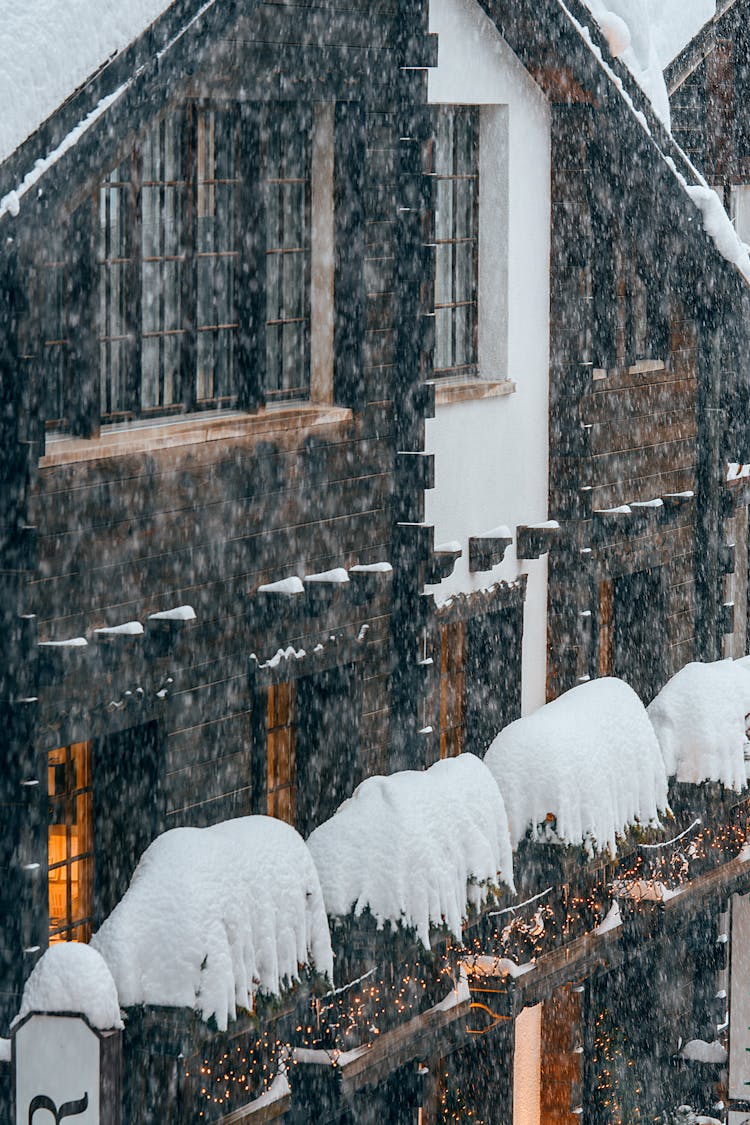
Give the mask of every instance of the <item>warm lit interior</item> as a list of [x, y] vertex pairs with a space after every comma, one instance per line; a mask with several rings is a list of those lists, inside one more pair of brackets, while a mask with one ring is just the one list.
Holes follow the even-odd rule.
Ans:
[[82, 742], [50, 751], [48, 757], [49, 822], [48, 827], [48, 898], [50, 943], [69, 940], [88, 941], [91, 925], [93, 866], [91, 756], [90, 742]]

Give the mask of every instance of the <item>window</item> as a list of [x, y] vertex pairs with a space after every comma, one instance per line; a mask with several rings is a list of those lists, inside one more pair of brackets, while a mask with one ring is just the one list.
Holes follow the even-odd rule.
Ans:
[[436, 178], [435, 221], [436, 260], [435, 265], [435, 342], [434, 365], [436, 375], [477, 374], [477, 341], [479, 214], [479, 115], [477, 109], [466, 107], [440, 107], [437, 118], [434, 167]]
[[267, 694], [267, 814], [295, 825], [297, 820], [296, 759], [297, 725], [296, 718], [296, 685], [292, 680], [269, 686]]
[[[80, 422], [83, 388], [99, 383], [98, 414], [104, 423], [205, 409], [230, 408], [254, 409], [259, 403], [309, 399], [312, 382], [318, 400], [331, 402], [333, 256], [326, 241], [326, 259], [312, 269], [313, 251], [322, 254], [321, 230], [333, 229], [333, 103], [311, 108], [275, 104], [256, 111], [228, 103], [220, 107], [191, 101], [173, 110], [141, 136], [102, 179], [95, 198], [81, 205], [71, 221], [82, 237], [50, 236], [35, 267], [29, 296], [32, 312], [20, 352], [33, 363], [44, 381], [48, 426], [64, 429]], [[71, 326], [91, 376], [75, 380], [71, 365]], [[70, 273], [75, 265], [96, 301], [73, 299]], [[86, 261], [97, 273], [92, 283], [80, 263]], [[314, 146], [325, 158], [313, 163]], [[315, 326], [310, 307], [318, 300]], [[320, 356], [328, 357], [325, 371]]]
[[464, 706], [466, 639], [466, 627], [464, 622], [457, 622], [441, 626], [440, 633], [439, 693], [440, 759], [457, 756], [463, 750], [464, 734]]
[[739, 238], [746, 244], [750, 244], [750, 185], [732, 185], [731, 190], [731, 207], [732, 219]]
[[283, 119], [280, 128], [267, 136], [265, 153], [267, 216], [266, 274], [266, 399], [279, 399], [305, 396], [308, 390], [310, 343], [310, 156], [306, 142], [311, 128], [306, 121], [304, 130], [293, 128], [289, 119]]
[[48, 793], [49, 797], [48, 864], [49, 942], [77, 940], [88, 941], [91, 931], [93, 870], [94, 860], [92, 823], [91, 745], [88, 741], [52, 750], [48, 756]]

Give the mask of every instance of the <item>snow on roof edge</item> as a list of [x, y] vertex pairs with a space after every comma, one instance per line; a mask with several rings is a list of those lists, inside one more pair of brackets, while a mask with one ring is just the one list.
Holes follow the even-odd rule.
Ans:
[[[655, 113], [647, 96], [638, 85], [636, 79], [623, 67], [642, 96], [645, 108], [638, 108], [630, 92], [617, 72], [604, 58], [601, 47], [594, 41], [589, 26], [581, 23], [568, 7], [565, 0], [556, 0], [557, 4], [586, 45], [613, 87], [617, 90], [633, 116], [656, 149], [661, 159], [674, 176], [681, 188], [702, 215], [704, 230], [721, 256], [736, 271], [746, 284], [750, 284], [750, 254], [747, 247], [740, 241], [718, 195], [711, 187]], [[675, 152], [697, 182], [691, 185], [678, 169], [674, 157], [664, 151], [655, 134], [661, 130]], [[647, 112], [658, 127], [654, 131], [647, 118]]]
[[[219, 0], [205, 0], [195, 12], [184, 13], [176, 28], [169, 26], [168, 17], [183, 7], [178, 0], [159, 0], [159, 6], [154, 16], [145, 23], [139, 23], [124, 42], [108, 53], [56, 104], [47, 106], [42, 117], [37, 116], [27, 132], [0, 157], [0, 174], [5, 170], [10, 184], [0, 198], [0, 219], [18, 216], [20, 202], [28, 192], [89, 130], [143, 75], [152, 61], [159, 62], [184, 36], [187, 32]], [[111, 66], [121, 61], [163, 21], [165, 25], [161, 46], [155, 43], [146, 60], [139, 63], [137, 55], [123, 82], [121, 72], [112, 72], [112, 81], [118, 84], [105, 93], [99, 87], [100, 99], [93, 105], [94, 90], [85, 98], [87, 89], [106, 75]], [[78, 99], [82, 101], [80, 109], [63, 136], [53, 133], [49, 136], [44, 135], [56, 118], [67, 109], [73, 109]]]

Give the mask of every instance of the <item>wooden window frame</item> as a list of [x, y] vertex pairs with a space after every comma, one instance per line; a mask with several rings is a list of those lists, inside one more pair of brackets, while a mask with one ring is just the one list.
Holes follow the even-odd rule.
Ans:
[[[316, 189], [313, 180], [313, 154], [318, 118], [311, 106], [276, 102], [261, 109], [242, 103], [190, 99], [173, 108], [171, 117], [159, 118], [136, 140], [73, 216], [73, 223], [90, 232], [90, 245], [78, 248], [79, 255], [92, 255], [87, 314], [75, 313], [67, 280], [65, 322], [78, 324], [77, 337], [87, 334], [85, 391], [66, 384], [64, 416], [46, 419], [46, 428], [91, 436], [103, 425], [209, 410], [235, 409], [253, 411], [267, 403], [309, 402], [313, 392], [323, 402], [331, 401], [333, 370], [313, 373], [313, 303], [314, 197], [333, 213], [333, 184]], [[179, 213], [180, 252], [159, 255], [158, 261], [180, 260], [182, 276], [166, 299], [159, 286], [149, 289], [156, 301], [179, 308], [178, 323], [145, 328], [143, 270], [158, 260], [152, 254], [144, 258], [143, 189], [185, 189]], [[201, 250], [198, 241], [200, 195], [226, 184], [232, 185], [230, 246]], [[198, 314], [201, 262], [213, 257], [233, 260], [223, 289], [231, 315], [214, 324]], [[302, 227], [305, 237], [301, 246], [268, 245], [270, 192], [283, 192], [292, 184], [302, 184], [302, 198], [294, 215], [287, 205], [286, 214]], [[199, 136], [209, 115], [215, 124], [221, 117], [234, 154], [231, 177], [199, 177]], [[165, 123], [179, 114], [179, 176], [143, 181], [143, 155], [155, 133], [163, 144]], [[179, 336], [179, 360], [171, 396], [164, 394], [163, 348], [159, 350], [159, 368], [151, 382], [154, 402], [144, 403], [142, 369], [145, 341]], [[280, 318], [267, 315], [267, 257], [292, 254], [303, 256], [294, 298], [300, 315], [287, 315], [289, 271], [281, 277]], [[227, 341], [227, 362], [231, 369], [222, 386], [206, 389], [210, 380], [200, 381], [200, 339], [218, 335]], [[284, 382], [279, 386], [267, 379], [268, 350], [267, 335], [273, 328], [284, 333], [293, 322], [304, 325], [301, 346], [286, 346]], [[302, 156], [299, 174], [274, 176], [267, 173], [269, 140], [282, 131]], [[127, 253], [103, 241], [112, 228], [103, 218], [113, 192], [118, 192], [122, 218], [118, 236]], [[122, 297], [112, 297], [113, 269], [121, 271]], [[117, 386], [111, 365], [117, 346], [122, 373]], [[317, 288], [332, 294], [332, 265]], [[97, 403], [82, 406], [78, 399], [92, 393], [96, 384]], [[71, 354], [79, 363], [80, 339]]]
[[[438, 171], [440, 159], [437, 136], [435, 141], [434, 162], [436, 183], [449, 182], [453, 185], [450, 232], [446, 237], [440, 237], [437, 214], [437, 193], [435, 201], [436, 211], [435, 238], [436, 254], [441, 246], [454, 247], [471, 242], [473, 249], [468, 293], [458, 293], [459, 283], [455, 252], [452, 257], [451, 276], [451, 296], [455, 299], [441, 302], [437, 300], [437, 275], [435, 285], [436, 334], [434, 376], [440, 379], [455, 377], [473, 377], [479, 374], [478, 344], [479, 270], [479, 243], [480, 109], [473, 106], [441, 106], [437, 108], [438, 120], [448, 121], [450, 129], [452, 169], [450, 173]], [[465, 238], [457, 236], [457, 206], [459, 186], [466, 181], [471, 181], [471, 234]], [[468, 122], [473, 135], [471, 141], [471, 172], [464, 173], [457, 171], [458, 149], [456, 142], [457, 123]], [[437, 318], [440, 312], [450, 311], [451, 338], [449, 363], [438, 367]], [[468, 357], [463, 363], [457, 353], [456, 327], [458, 309], [471, 308], [470, 344]]]

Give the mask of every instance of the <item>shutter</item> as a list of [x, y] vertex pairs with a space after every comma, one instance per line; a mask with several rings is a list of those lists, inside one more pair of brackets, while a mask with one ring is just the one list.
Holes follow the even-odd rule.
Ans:
[[93, 781], [93, 811], [95, 866], [94, 905], [94, 927], [98, 927], [122, 898], [143, 852], [164, 827], [162, 747], [158, 724], [150, 723], [112, 735], [95, 746], [92, 765]]
[[334, 356], [333, 389], [335, 404], [361, 411], [365, 401], [363, 361], [363, 344], [365, 328], [365, 294], [363, 265], [365, 257], [364, 188], [367, 155], [365, 110], [362, 103], [336, 103], [334, 119]]
[[523, 606], [517, 606], [476, 617], [467, 623], [467, 661], [465, 683], [465, 719], [466, 727], [465, 750], [483, 756], [500, 730], [521, 715], [521, 663], [523, 620]]
[[297, 829], [305, 838], [314, 828], [332, 815], [343, 800], [350, 796], [355, 785], [359, 755], [359, 728], [361, 705], [358, 665], [350, 664], [297, 680]]

